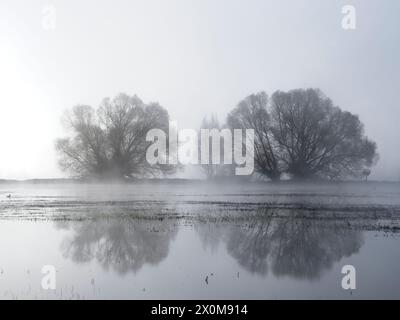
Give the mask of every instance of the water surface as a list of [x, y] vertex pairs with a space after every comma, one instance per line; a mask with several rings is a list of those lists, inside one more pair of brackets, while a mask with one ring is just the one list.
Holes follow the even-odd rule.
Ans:
[[[0, 185], [0, 298], [7, 299], [214, 299], [344, 298], [400, 298], [400, 281], [396, 271], [400, 269], [400, 239], [398, 235], [400, 188], [394, 184], [312, 186], [272, 185], [230, 186], [196, 184], [150, 185], [27, 185]], [[357, 290], [343, 291], [341, 268], [348, 264], [354, 265], [357, 272]], [[57, 290], [42, 290], [42, 265], [54, 265], [57, 271]], [[11, 192], [12, 198], [5, 198]]]

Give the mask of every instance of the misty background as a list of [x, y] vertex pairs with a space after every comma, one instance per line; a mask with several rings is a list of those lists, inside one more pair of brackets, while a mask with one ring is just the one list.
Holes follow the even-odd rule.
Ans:
[[[347, 1], [318, 1], [314, 0], [278, 1], [253, 0], [199, 1], [176, 0], [164, 1], [98, 1], [42, 1], [2, 0], [0, 4], [0, 86], [1, 90], [0, 117], [0, 178], [17, 179], [65, 177], [58, 168], [54, 142], [64, 132], [60, 119], [65, 110], [77, 104], [86, 104], [97, 107], [105, 96], [113, 97], [120, 92], [136, 94], [146, 102], [157, 101], [169, 111], [171, 119], [177, 121], [180, 128], [198, 128], [206, 114], [216, 113], [221, 122], [225, 121], [226, 115], [240, 100], [249, 94], [263, 90], [270, 94], [276, 90], [288, 90], [301, 87], [318, 87], [340, 107], [358, 115], [365, 126], [367, 135], [377, 143], [380, 160], [372, 172], [371, 179], [400, 180], [399, 98], [400, 80], [399, 2], [395, 0]], [[357, 14], [357, 30], [344, 30], [341, 25], [343, 6], [349, 4], [355, 6]], [[49, 30], [43, 29], [44, 9], [53, 5], [56, 11], [56, 28]], [[195, 175], [186, 171], [186, 177]]]

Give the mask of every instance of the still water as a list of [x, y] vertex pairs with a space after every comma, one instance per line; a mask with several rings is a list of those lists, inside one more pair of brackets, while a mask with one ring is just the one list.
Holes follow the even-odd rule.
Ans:
[[[195, 186], [179, 185], [106, 186], [88, 185], [0, 185], [0, 298], [5, 299], [252, 299], [340, 298], [347, 299], [372, 298], [400, 298], [400, 271], [399, 190], [398, 185], [338, 186], [275, 186], [255, 185], [242, 187], [199, 185]], [[356, 290], [347, 291], [342, 289], [342, 267], [349, 264], [356, 268]], [[43, 265], [53, 265], [56, 270], [56, 290], [44, 290], [41, 285], [44, 276], [41, 272]]]

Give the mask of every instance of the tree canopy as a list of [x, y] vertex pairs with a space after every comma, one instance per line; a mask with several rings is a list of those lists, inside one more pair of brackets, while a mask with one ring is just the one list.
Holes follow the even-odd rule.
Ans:
[[[231, 152], [230, 142], [226, 142], [226, 135], [232, 136], [233, 129], [254, 130], [254, 150], [251, 155], [254, 160], [255, 172], [262, 176], [278, 181], [284, 173], [295, 179], [321, 178], [338, 179], [349, 177], [367, 177], [371, 173], [370, 169], [378, 160], [377, 145], [365, 135], [364, 126], [359, 117], [334, 105], [332, 101], [318, 89], [296, 89], [287, 92], [277, 91], [269, 97], [264, 91], [247, 96], [227, 115], [226, 125], [220, 125], [216, 117], [203, 120], [200, 131], [209, 134], [207, 151], [209, 155], [206, 160], [210, 160], [214, 143], [218, 143], [215, 148], [219, 158], [226, 152]], [[56, 147], [60, 157], [60, 164], [63, 169], [79, 177], [119, 178], [168, 175], [175, 172], [179, 165], [158, 163], [150, 164], [146, 159], [146, 151], [152, 143], [145, 138], [151, 129], [161, 129], [169, 140], [169, 112], [157, 103], [146, 104], [136, 96], [120, 94], [113, 99], [106, 98], [97, 109], [84, 105], [76, 106], [66, 114], [65, 121], [71, 133], [69, 137], [57, 140]], [[232, 174], [231, 165], [207, 162], [202, 164], [203, 172], [210, 178]], [[220, 144], [223, 137], [224, 145]]]
[[146, 141], [146, 135], [149, 130], [157, 128], [168, 132], [169, 118], [168, 111], [156, 103], [145, 104], [136, 96], [129, 96], [125, 94], [120, 94], [113, 99], [105, 98], [97, 110], [89, 106], [83, 105], [76, 106], [65, 115], [65, 122], [72, 135], [69, 137], [57, 140], [56, 148], [60, 156], [60, 164], [63, 169], [78, 177], [119, 178], [173, 173], [177, 167], [170, 165], [150, 165], [146, 160], [146, 151], [151, 142]]
[[328, 178], [332, 179], [353, 176], [361, 177], [364, 170], [374, 165], [378, 159], [376, 143], [365, 137], [364, 126], [358, 116], [342, 110], [338, 107], [318, 89], [297, 89], [287, 92], [277, 91], [270, 98], [263, 92], [251, 95], [242, 100], [235, 109], [230, 112], [227, 119], [228, 126], [232, 128], [253, 128], [255, 132], [255, 157], [256, 172], [273, 180], [278, 180], [282, 173], [286, 173], [296, 179], [318, 178]]

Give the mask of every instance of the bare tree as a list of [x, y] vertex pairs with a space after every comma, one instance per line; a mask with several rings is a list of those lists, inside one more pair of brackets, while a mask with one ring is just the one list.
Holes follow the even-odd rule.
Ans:
[[297, 179], [316, 178], [314, 177], [335, 179], [351, 176], [362, 176], [362, 172], [375, 164], [378, 158], [376, 144], [365, 136], [364, 127], [358, 117], [337, 107], [319, 89], [298, 89], [287, 92], [278, 91], [273, 94], [270, 100], [264, 92], [248, 96], [228, 115], [227, 122], [230, 128], [254, 129], [255, 137], [254, 155], [255, 169], [258, 173], [273, 180], [279, 180], [282, 173], [286, 173]]
[[[220, 124], [216, 115], [213, 114], [209, 117], [205, 117], [202, 122], [200, 130], [204, 129], [208, 130], [208, 136], [206, 137], [208, 140], [208, 147], [207, 149], [208, 153], [207, 164], [202, 164], [201, 167], [208, 180], [209, 179], [214, 179], [229, 175], [232, 170], [233, 170], [232, 165], [224, 163], [223, 159], [224, 159], [225, 152], [231, 152], [231, 150], [225, 150], [226, 142], [231, 144], [230, 140], [226, 141], [223, 132], [228, 133], [231, 135], [230, 131]], [[220, 163], [213, 163], [213, 143], [217, 143], [219, 146], [218, 150], [220, 161]], [[200, 131], [199, 138], [199, 148], [202, 149], [202, 144], [206, 141], [202, 141], [203, 138]], [[203, 158], [204, 156], [201, 149], [200, 151]]]
[[286, 172], [296, 178], [302, 179], [311, 177], [332, 178], [342, 178], [348, 176], [360, 176], [363, 170], [375, 164], [378, 157], [376, 151], [377, 147], [375, 143], [367, 138], [364, 134], [364, 127], [358, 117], [333, 105], [332, 101], [328, 98], [318, 89], [298, 89], [287, 92], [278, 91], [272, 95], [271, 104], [272, 131], [274, 138], [280, 147], [280, 157], [285, 163]]
[[228, 114], [227, 121], [228, 127], [233, 130], [236, 129], [254, 129], [254, 157], [255, 171], [262, 175], [274, 180], [279, 180], [282, 172], [280, 165], [279, 152], [279, 147], [274, 139], [271, 128], [271, 118], [268, 109], [268, 95], [264, 92], [250, 95], [240, 102], [237, 107]]
[[146, 160], [146, 151], [151, 142], [146, 142], [146, 135], [149, 130], [156, 128], [168, 133], [169, 119], [168, 112], [156, 103], [145, 104], [136, 96], [129, 96], [125, 94], [120, 94], [112, 100], [108, 98], [104, 99], [97, 111], [89, 106], [78, 105], [66, 114], [65, 121], [72, 134], [70, 137], [57, 140], [56, 148], [60, 155], [60, 167], [78, 177], [120, 178], [173, 173], [177, 167], [170, 165], [150, 165]]

